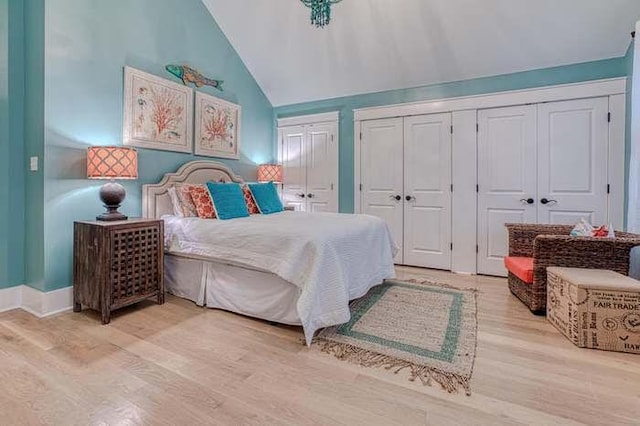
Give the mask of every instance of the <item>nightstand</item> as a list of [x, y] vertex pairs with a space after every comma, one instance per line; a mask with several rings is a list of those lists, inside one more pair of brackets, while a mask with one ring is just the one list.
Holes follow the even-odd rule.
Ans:
[[158, 304], [164, 304], [164, 283], [163, 278], [164, 264], [164, 224], [163, 220], [147, 219], [130, 219], [123, 221], [83, 221], [74, 223], [74, 285], [73, 292], [75, 312], [80, 312], [82, 305], [101, 312], [102, 324], [109, 324], [112, 311], [152, 297], [156, 298]]

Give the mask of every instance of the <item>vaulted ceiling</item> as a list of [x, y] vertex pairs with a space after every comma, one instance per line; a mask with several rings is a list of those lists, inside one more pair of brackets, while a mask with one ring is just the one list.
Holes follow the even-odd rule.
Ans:
[[310, 11], [298, 0], [202, 0], [274, 106], [349, 95], [425, 85], [623, 56], [629, 43], [629, 34], [640, 15], [640, 0], [345, 0], [333, 6], [331, 25], [322, 29], [315, 28], [309, 23]]

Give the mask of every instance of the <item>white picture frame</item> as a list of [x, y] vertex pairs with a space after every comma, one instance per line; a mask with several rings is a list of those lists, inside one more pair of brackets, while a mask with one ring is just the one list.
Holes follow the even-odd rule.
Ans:
[[241, 119], [242, 111], [241, 106], [201, 92], [196, 92], [195, 99], [195, 155], [232, 159], [240, 159], [240, 152]]
[[124, 90], [123, 94], [124, 106], [123, 133], [123, 144], [144, 148], [188, 153], [192, 153], [193, 109], [193, 90], [188, 87], [127, 66], [124, 66]]

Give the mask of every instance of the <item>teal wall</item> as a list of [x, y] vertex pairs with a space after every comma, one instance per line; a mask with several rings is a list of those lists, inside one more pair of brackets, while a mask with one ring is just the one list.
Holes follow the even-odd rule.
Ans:
[[24, 208], [24, 164], [23, 160], [24, 141], [23, 137], [24, 121], [24, 12], [21, 0], [0, 0], [0, 289], [22, 284], [24, 280]]
[[627, 77], [626, 107], [625, 130], [625, 189], [624, 224], [626, 229], [628, 221], [628, 205], [629, 183], [629, 177], [631, 150], [632, 100], [632, 82], [634, 63], [634, 41], [633, 38], [624, 57], [625, 65], [625, 74]]
[[[627, 222], [627, 229], [632, 232], [640, 232], [640, 58], [639, 60], [640, 48], [636, 39], [632, 44], [633, 48], [628, 54], [628, 71], [629, 75], [628, 80], [630, 86], [627, 94], [628, 108], [627, 115], [629, 132], [628, 137], [628, 163], [629, 161], [628, 173]], [[640, 25], [636, 25], [637, 30]]]
[[353, 212], [354, 159], [353, 118], [353, 109], [410, 102], [506, 91], [600, 79], [627, 76], [625, 57], [606, 60], [523, 72], [497, 76], [398, 90], [359, 95], [278, 107], [276, 113], [277, 118], [340, 110], [340, 158], [339, 162], [340, 182], [340, 212]]
[[10, 185], [6, 170], [10, 162], [9, 153], [8, 151], [10, 146], [9, 117], [10, 102], [9, 97], [9, 9], [8, 0], [0, 0], [0, 289], [11, 285], [9, 278], [9, 262], [8, 256], [10, 244], [8, 233], [10, 229], [9, 223], [9, 213]]
[[[46, 0], [26, 0], [0, 0], [0, 289], [23, 282], [44, 292], [71, 285], [72, 243], [73, 220], [93, 218], [101, 209], [97, 194], [99, 184], [85, 179], [85, 147], [96, 144], [120, 144], [122, 131], [122, 66], [128, 65], [168, 78], [163, 68], [166, 63], [186, 62], [201, 70], [204, 74], [225, 79], [225, 93], [209, 88], [201, 89], [243, 106], [242, 157], [240, 161], [222, 160], [248, 179], [254, 177], [256, 164], [274, 159], [276, 148], [273, 118], [338, 110], [341, 114], [340, 135], [340, 211], [353, 212], [353, 109], [392, 104], [520, 89], [630, 75], [633, 69], [632, 52], [621, 58], [422, 87], [375, 93], [273, 108], [200, 0]], [[126, 183], [128, 194], [122, 210], [132, 216], [140, 214], [142, 183], [157, 182], [163, 174], [196, 157], [191, 155], [140, 149], [140, 180]], [[30, 156], [39, 156], [41, 169], [31, 173], [26, 167]]]
[[[44, 71], [45, 67], [44, 48], [45, 33], [44, 18], [44, 0], [24, 0], [24, 75], [25, 81], [24, 104], [24, 156], [20, 161], [24, 164], [31, 156], [37, 156], [40, 161], [40, 167], [38, 171], [32, 172], [25, 169], [25, 247], [24, 254], [25, 272], [24, 282], [28, 285], [41, 290], [45, 290], [44, 281], [44, 175], [43, 171], [44, 145]], [[22, 0], [9, 0], [13, 2]]]
[[[45, 92], [44, 233], [44, 290], [51, 290], [72, 284], [72, 264], [73, 220], [94, 218], [102, 209], [98, 196], [99, 182], [86, 180], [86, 148], [90, 145], [120, 144], [122, 140], [122, 108], [123, 66], [128, 65], [167, 78], [173, 78], [163, 70], [167, 63], [188, 63], [205, 75], [225, 80], [224, 93], [207, 87], [201, 90], [242, 105], [241, 160], [222, 160], [247, 179], [255, 178], [255, 165], [274, 160], [273, 108], [237, 54], [200, 0], [46, 0]], [[195, 159], [193, 155], [139, 149], [139, 180], [125, 183], [128, 194], [121, 211], [131, 216], [141, 215], [141, 184], [158, 182], [164, 173], [174, 171], [185, 162]]]
[[10, 21], [9, 30], [9, 63], [10, 139], [9, 154], [10, 162], [8, 170], [11, 189], [9, 212], [9, 239], [11, 249], [8, 256], [9, 262], [9, 283], [13, 285], [24, 283], [25, 265], [24, 259], [25, 239], [25, 174], [26, 170], [24, 158], [24, 123], [25, 79], [24, 75], [25, 55], [24, 8], [23, 0], [9, 0], [9, 15]]

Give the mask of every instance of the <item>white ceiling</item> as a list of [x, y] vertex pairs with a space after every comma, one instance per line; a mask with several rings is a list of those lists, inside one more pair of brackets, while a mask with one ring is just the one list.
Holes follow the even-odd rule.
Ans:
[[345, 0], [333, 6], [332, 21], [328, 27], [317, 29], [309, 23], [310, 11], [298, 0], [202, 0], [205, 4], [273, 105], [277, 106], [313, 100], [438, 83], [622, 56], [626, 51], [635, 22], [640, 16], [640, 0]]

